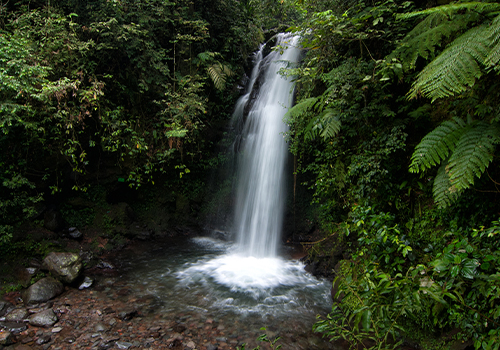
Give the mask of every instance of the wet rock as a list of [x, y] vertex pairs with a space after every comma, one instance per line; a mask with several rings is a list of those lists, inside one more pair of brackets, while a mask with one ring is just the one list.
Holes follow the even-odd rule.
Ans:
[[207, 350], [218, 350], [218, 346], [213, 344], [208, 344], [206, 347]]
[[87, 276], [86, 276], [83, 282], [80, 284], [79, 289], [81, 290], [87, 288], [88, 288], [93, 285], [93, 280]]
[[186, 326], [182, 324], [177, 324], [173, 326], [173, 330], [178, 333], [181, 333], [185, 331], [186, 330]]
[[50, 331], [53, 333], [57, 333], [61, 332], [63, 328], [61, 327], [55, 327]]
[[51, 277], [47, 277], [40, 280], [31, 286], [26, 290], [22, 292], [22, 298], [25, 304], [31, 304], [45, 302], [49, 300], [62, 293], [64, 289], [62, 283], [58, 281]]
[[28, 312], [26, 309], [22, 308], [23, 309], [15, 309], [10, 312], [5, 316], [5, 320], [9, 322], [21, 322], [28, 316]]
[[12, 303], [5, 301], [0, 301], [0, 317], [1, 317], [7, 314], [14, 309], [14, 305]]
[[115, 267], [110, 263], [103, 260], [102, 260], [95, 266], [102, 269], [115, 269]]
[[83, 234], [75, 227], [71, 227], [68, 229], [68, 233], [71, 238], [75, 239], [79, 239], [83, 237]]
[[27, 327], [24, 323], [20, 322], [0, 322], [0, 329], [4, 328], [4, 331], [7, 331], [17, 334], [27, 329]]
[[80, 256], [78, 254], [66, 252], [52, 252], [43, 260], [43, 267], [49, 271], [53, 275], [63, 282], [70, 283], [74, 281], [78, 276], [82, 268], [82, 264]]
[[119, 313], [119, 317], [124, 321], [126, 321], [130, 320], [136, 316], [138, 315], [138, 314], [137, 310], [126, 310]]
[[13, 336], [11, 332], [9, 331], [0, 331], [0, 346], [5, 346], [9, 345], [13, 343]]
[[105, 332], [107, 329], [107, 327], [103, 324], [100, 322], [99, 322], [95, 324], [94, 329], [95, 332]]
[[129, 349], [133, 344], [128, 342], [122, 341], [118, 341], [115, 343], [118, 348], [121, 349]]
[[57, 316], [52, 309], [49, 309], [36, 313], [29, 317], [29, 323], [34, 326], [43, 327], [49, 327], [53, 325], [58, 321], [58, 317]]
[[43, 334], [43, 335], [39, 337], [36, 341], [36, 344], [40, 345], [45, 344], [51, 341], [51, 336], [48, 334]]

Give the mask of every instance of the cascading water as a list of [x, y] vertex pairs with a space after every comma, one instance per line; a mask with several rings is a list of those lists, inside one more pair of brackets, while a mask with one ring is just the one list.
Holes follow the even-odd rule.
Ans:
[[[237, 243], [206, 237], [201, 237], [190, 240], [185, 247], [175, 247], [159, 250], [156, 256], [149, 251], [142, 259], [137, 256], [129, 275], [142, 288], [159, 299], [158, 308], [166, 316], [187, 313], [198, 319], [217, 319], [228, 328], [238, 328], [235, 334], [244, 333], [252, 337], [259, 328], [265, 325], [273, 327], [290, 336], [281, 340], [287, 349], [329, 349], [331, 345], [320, 341], [309, 331], [317, 313], [327, 313], [331, 305], [329, 281], [317, 279], [304, 271], [304, 266], [301, 262], [281, 257], [277, 254], [285, 197], [283, 189], [285, 161], [287, 156], [287, 148], [283, 135], [287, 128], [282, 120], [291, 103], [293, 83], [277, 72], [289, 62], [297, 62], [300, 54], [296, 37], [280, 33], [277, 44], [286, 47], [283, 52], [273, 51], [263, 58], [263, 47], [255, 56], [255, 66], [244, 95], [236, 104], [232, 122], [234, 128], [241, 132], [232, 147], [239, 154], [238, 167], [237, 205], [234, 225], [237, 236]], [[239, 326], [234, 323], [243, 320]], [[245, 324], [247, 331], [240, 327]]]
[[[287, 130], [283, 118], [292, 102], [292, 96], [293, 84], [291, 80], [279, 74], [279, 70], [288, 63], [297, 63], [301, 51], [298, 45], [298, 37], [285, 34], [279, 34], [277, 44], [288, 47], [282, 52], [273, 51], [265, 59], [259, 61], [257, 67], [263, 66], [261, 80], [257, 95], [247, 115], [242, 133], [243, 137], [238, 175], [239, 181], [237, 195], [235, 227], [241, 251], [246, 255], [258, 258], [275, 257], [281, 230], [285, 198], [284, 187], [284, 171], [287, 154], [287, 146], [282, 134]], [[249, 101], [246, 94], [241, 101]], [[254, 87], [255, 77], [249, 83]], [[244, 112], [236, 109], [235, 114]]]

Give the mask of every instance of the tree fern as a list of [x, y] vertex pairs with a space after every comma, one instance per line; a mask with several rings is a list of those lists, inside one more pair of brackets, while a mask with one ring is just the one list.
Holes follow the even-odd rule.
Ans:
[[426, 59], [435, 52], [435, 48], [441, 45], [443, 40], [464, 29], [475, 16], [463, 15], [457, 15], [452, 18], [441, 12], [436, 12], [429, 15], [414, 28], [403, 40], [401, 45], [388, 56], [389, 61], [394, 57], [398, 57], [406, 70], [414, 68], [419, 55]]
[[417, 146], [411, 158], [410, 172], [419, 172], [436, 165], [440, 164], [442, 160], [445, 160], [454, 149], [460, 138], [465, 131], [466, 125], [464, 121], [458, 118], [454, 118], [453, 120], [445, 122], [425, 136]]
[[488, 26], [482, 25], [471, 29], [459, 37], [436, 58], [431, 62], [420, 72], [409, 93], [409, 98], [414, 98], [421, 94], [432, 99], [434, 101], [439, 98], [448, 97], [466, 90], [467, 86], [471, 86], [482, 76], [483, 71], [477, 62], [483, 62], [488, 55], [488, 42], [486, 38], [488, 31]]
[[462, 3], [453, 3], [431, 8], [420, 11], [416, 11], [408, 13], [399, 14], [397, 18], [402, 19], [407, 19], [419, 16], [429, 15], [437, 13], [443, 14], [449, 17], [458, 12], [468, 11], [472, 11], [476, 13], [482, 14], [494, 12], [500, 10], [500, 3], [474, 2], [464, 2]]
[[500, 69], [496, 65], [500, 59], [500, 15], [494, 19], [489, 27], [488, 39], [490, 43], [491, 48], [489, 53], [485, 60], [485, 65], [490, 67], [494, 65], [496, 70]]
[[228, 77], [234, 74], [233, 73], [229, 66], [225, 65], [221, 63], [217, 62], [207, 68], [207, 71], [215, 86], [217, 90], [224, 90], [226, 82], [227, 77]]
[[451, 184], [450, 178], [447, 172], [447, 164], [443, 164], [438, 170], [437, 174], [434, 180], [433, 187], [433, 193], [434, 199], [438, 206], [438, 207], [442, 208], [446, 207], [450, 205], [457, 200], [461, 192], [455, 187]]
[[339, 133], [341, 127], [341, 123], [337, 116], [339, 112], [333, 109], [326, 109], [322, 114], [315, 118], [307, 125], [305, 135], [305, 140], [311, 140], [315, 138], [318, 134], [325, 140], [333, 137]]
[[495, 144], [500, 143], [500, 131], [497, 123], [491, 124], [484, 122], [477, 122], [467, 129], [458, 142], [454, 151], [448, 162], [448, 171], [452, 185], [459, 190], [468, 188], [474, 184], [475, 177], [479, 178], [484, 172], [493, 159]]
[[315, 105], [319, 102], [320, 98], [316, 97], [312, 97], [303, 100], [298, 103], [289, 109], [285, 115], [285, 119], [291, 122], [293, 122], [296, 118], [301, 116], [307, 112], [308, 111], [313, 109]]

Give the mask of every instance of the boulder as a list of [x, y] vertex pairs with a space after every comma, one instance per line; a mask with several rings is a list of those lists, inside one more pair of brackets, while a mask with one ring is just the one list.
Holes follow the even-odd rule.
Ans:
[[13, 337], [11, 332], [7, 331], [0, 331], [0, 346], [6, 346], [12, 344], [13, 344]]
[[77, 278], [80, 273], [82, 269], [82, 264], [80, 256], [78, 254], [66, 252], [51, 252], [46, 257], [43, 262], [43, 268], [47, 270], [55, 277], [61, 281], [67, 283], [71, 283]]
[[11, 303], [6, 301], [0, 300], [0, 317], [1, 317], [7, 314], [13, 310], [14, 309], [14, 305]]
[[55, 297], [63, 292], [64, 288], [61, 282], [51, 277], [45, 277], [29, 287], [29, 288], [22, 292], [22, 297], [25, 304], [33, 304], [38, 303], [45, 302]]
[[5, 320], [11, 322], [20, 322], [24, 320], [28, 315], [28, 311], [26, 309], [22, 308], [23, 309], [15, 309], [10, 312], [5, 316]]
[[52, 309], [47, 309], [40, 312], [36, 313], [29, 317], [29, 323], [34, 326], [39, 327], [49, 327], [53, 325], [58, 321], [58, 317], [57, 316]]
[[75, 227], [71, 227], [68, 229], [68, 233], [70, 237], [74, 239], [78, 239], [82, 238], [83, 234]]

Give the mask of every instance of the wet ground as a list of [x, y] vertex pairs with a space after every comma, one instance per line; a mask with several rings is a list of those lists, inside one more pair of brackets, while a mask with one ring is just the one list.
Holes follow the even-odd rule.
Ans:
[[[181, 301], [167, 299], [180, 297], [151, 293], [151, 283], [138, 280], [131, 265], [140, 264], [140, 260], [128, 260], [127, 256], [132, 257], [148, 255], [150, 251], [162, 251], [162, 247], [158, 245], [153, 249], [150, 243], [133, 244], [114, 257], [108, 257], [107, 260], [113, 268], [96, 268], [85, 271], [86, 275], [94, 279], [94, 284], [89, 288], [81, 290], [75, 287], [67, 287], [64, 293], [43, 307], [51, 307], [59, 317], [59, 321], [49, 328], [39, 328], [27, 325], [28, 328], [14, 335], [14, 344], [3, 348], [20, 350], [35, 349], [187, 349], [209, 350], [242, 349], [245, 343], [247, 350], [260, 345], [261, 349], [272, 349], [269, 345], [256, 339], [265, 332], [271, 340], [280, 337], [276, 344], [282, 345], [282, 349], [342, 349], [339, 345], [332, 344], [311, 331], [312, 323], [310, 315], [300, 316], [302, 311], [289, 313], [290, 317], [281, 318], [270, 313], [265, 315], [241, 314], [233, 312], [219, 312], [217, 308], [207, 307], [184, 307]], [[172, 303], [181, 305], [173, 308]], [[205, 299], [202, 294], [198, 298]]]

